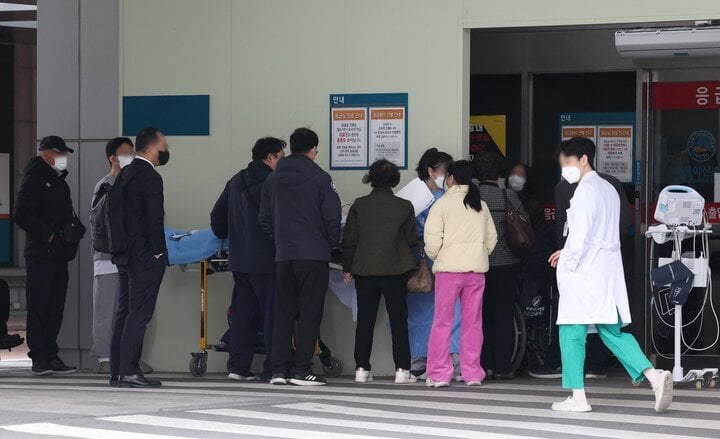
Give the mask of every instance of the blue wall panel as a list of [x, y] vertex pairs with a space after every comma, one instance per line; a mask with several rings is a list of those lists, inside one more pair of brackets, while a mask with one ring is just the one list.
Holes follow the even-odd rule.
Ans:
[[123, 96], [123, 136], [135, 136], [139, 130], [146, 127], [157, 127], [166, 135], [187, 136], [204, 136], [209, 135], [209, 95], [167, 95], [163, 96]]

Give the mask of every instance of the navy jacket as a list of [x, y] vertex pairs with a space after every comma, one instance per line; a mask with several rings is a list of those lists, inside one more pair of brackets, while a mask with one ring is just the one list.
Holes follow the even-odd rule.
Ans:
[[[59, 174], [53, 169], [40, 157], [33, 157], [24, 170], [24, 177], [15, 204], [15, 223], [26, 232], [25, 257], [30, 258], [38, 257], [59, 260], [70, 261], [76, 256], [78, 245], [69, 243], [62, 238], [63, 230], [65, 225], [73, 219], [73, 209], [69, 186], [65, 180], [68, 173], [64, 171]], [[53, 242], [48, 242], [53, 234]]]
[[262, 188], [267, 177], [272, 173], [272, 169], [261, 161], [257, 160], [250, 163], [247, 168], [239, 172], [228, 181], [222, 193], [216, 202], [211, 214], [211, 227], [215, 235], [222, 239], [229, 239], [229, 270], [236, 272], [258, 274], [271, 274], [275, 272], [275, 248], [273, 240], [260, 226], [258, 218]]
[[314, 161], [302, 154], [294, 154], [279, 161], [276, 171], [267, 178], [263, 188], [259, 218], [261, 227], [274, 238], [276, 249], [276, 261], [304, 260], [329, 261], [332, 249], [338, 248], [340, 239], [341, 205], [330, 175], [319, 167]]
[[[118, 265], [130, 270], [135, 271], [151, 268], [153, 264], [167, 264], [167, 251], [164, 230], [164, 208], [163, 181], [160, 175], [151, 164], [137, 157], [128, 165], [122, 169], [115, 182], [114, 186], [123, 188], [124, 204], [123, 221], [128, 240], [128, 247], [124, 254], [113, 256], [113, 262]], [[156, 259], [153, 255], [163, 254], [162, 258]]]

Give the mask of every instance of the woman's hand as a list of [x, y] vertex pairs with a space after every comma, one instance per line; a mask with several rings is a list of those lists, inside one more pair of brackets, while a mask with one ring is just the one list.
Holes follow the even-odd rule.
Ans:
[[351, 281], [352, 283], [353, 278], [352, 274], [347, 272], [344, 272], [343, 275], [343, 279], [346, 284], [349, 284]]
[[550, 256], [548, 261], [552, 268], [557, 268], [558, 262], [561, 254], [561, 250], [559, 250], [555, 252]]

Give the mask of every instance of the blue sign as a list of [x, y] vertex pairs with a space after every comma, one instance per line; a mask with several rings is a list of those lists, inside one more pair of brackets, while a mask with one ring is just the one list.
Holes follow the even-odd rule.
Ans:
[[209, 95], [166, 95], [164, 96], [123, 96], [123, 126], [122, 131], [124, 136], [134, 136], [142, 129], [148, 127], [158, 128], [166, 135], [181, 136], [209, 136]]
[[642, 184], [642, 162], [639, 160], [635, 160], [634, 165], [634, 182], [637, 186]]
[[378, 94], [331, 94], [329, 98], [330, 170], [366, 170], [375, 160], [386, 159], [394, 163], [401, 169], [408, 169], [408, 93], [380, 93]]

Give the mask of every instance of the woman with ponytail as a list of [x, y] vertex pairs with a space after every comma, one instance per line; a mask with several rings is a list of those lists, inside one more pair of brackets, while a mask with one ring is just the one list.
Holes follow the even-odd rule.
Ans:
[[480, 356], [483, 339], [482, 322], [482, 303], [485, 284], [485, 274], [489, 268], [489, 256], [497, 242], [497, 233], [487, 205], [482, 201], [478, 187], [472, 181], [474, 170], [472, 164], [465, 160], [451, 163], [448, 167], [445, 182], [447, 190], [444, 196], [435, 203], [431, 209], [424, 228], [425, 254], [434, 261], [433, 270], [435, 274], [435, 313], [429, 340], [426, 385], [430, 387], [448, 387], [452, 379], [454, 371], [450, 353], [451, 333], [455, 316], [455, 304], [459, 298], [461, 309], [460, 362], [463, 379], [468, 386], [479, 386], [487, 376], [480, 363]]

